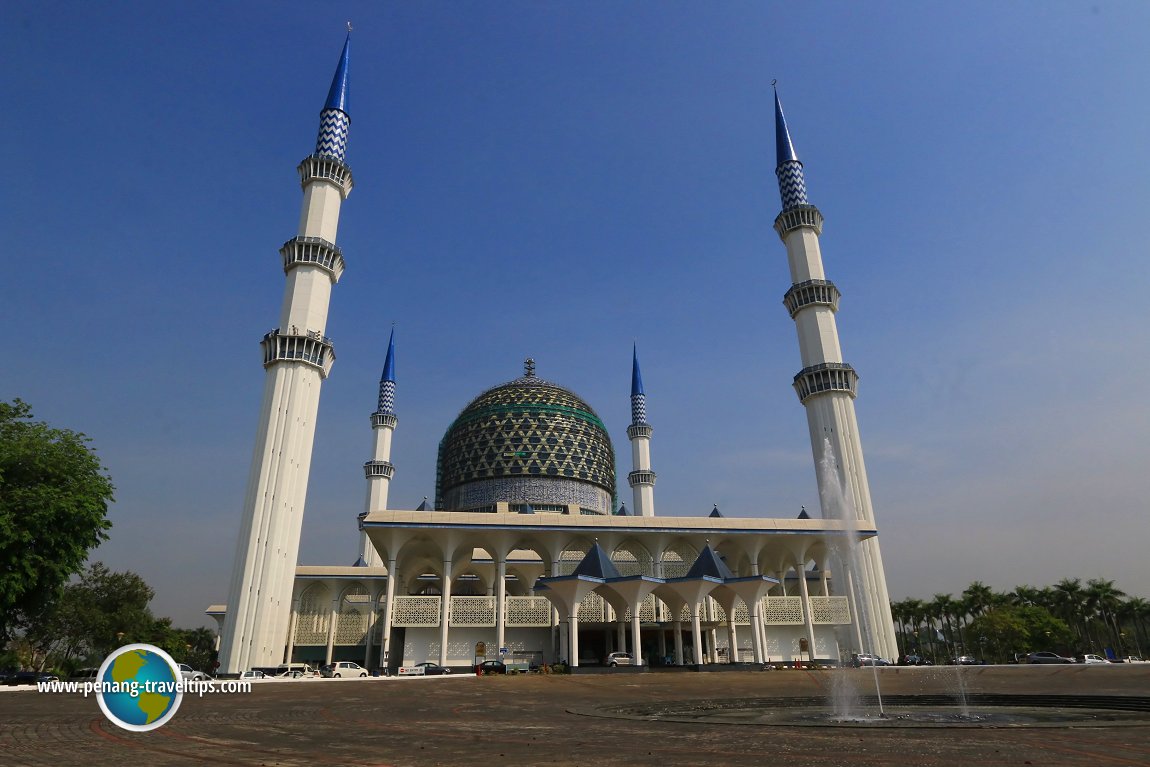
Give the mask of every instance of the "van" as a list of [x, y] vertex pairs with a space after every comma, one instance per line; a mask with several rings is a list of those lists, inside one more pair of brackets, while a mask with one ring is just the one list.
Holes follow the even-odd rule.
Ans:
[[288, 664], [282, 664], [277, 667], [275, 671], [275, 676], [296, 678], [303, 677], [310, 677], [314, 675], [314, 670], [308, 663], [290, 663]]

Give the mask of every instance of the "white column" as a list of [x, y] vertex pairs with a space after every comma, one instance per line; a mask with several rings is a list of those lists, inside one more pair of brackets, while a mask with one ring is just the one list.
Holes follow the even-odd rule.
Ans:
[[326, 647], [325, 664], [332, 664], [333, 656], [334, 640], [339, 617], [340, 598], [338, 596], [332, 603]]
[[370, 671], [372, 667], [372, 660], [373, 642], [376, 622], [378, 614], [378, 587], [369, 589], [370, 607], [368, 614], [367, 630], [365, 637], [365, 648], [364, 667]]
[[505, 645], [506, 598], [506, 555], [500, 552], [499, 556], [495, 594], [496, 599], [497, 643], [497, 649], [501, 650]]
[[390, 662], [390, 654], [391, 634], [393, 623], [393, 613], [397, 575], [396, 568], [397, 562], [395, 558], [391, 558], [388, 563], [387, 570], [387, 578], [385, 595], [385, 609], [382, 646], [381, 666], [388, 666]]
[[852, 614], [852, 621], [854, 625], [857, 647], [859, 652], [865, 652], [870, 649], [863, 645], [862, 624], [862, 618], [858, 610], [858, 605], [855, 596], [856, 593], [852, 575], [849, 568], [846, 573], [847, 588], [849, 604]]
[[293, 600], [287, 640], [287, 646], [285, 654], [284, 663], [291, 663], [294, 646], [294, 637], [296, 630], [300, 605], [300, 601], [298, 598]]
[[579, 620], [577, 616], [573, 615], [569, 617], [569, 624], [570, 636], [569, 641], [570, 653], [569, 662], [572, 667], [579, 667], [579, 647], [578, 626]]
[[704, 661], [702, 635], [700, 623], [700, 614], [702, 607], [701, 603], [694, 603], [691, 610], [692, 616], [692, 627], [694, 663], [697, 665], [702, 665]]
[[632, 606], [632, 612], [631, 625], [634, 665], [639, 666], [644, 665], [643, 661], [641, 639], [641, 630], [638, 606]]
[[739, 655], [737, 639], [737, 632], [732, 609], [732, 614], [728, 616], [728, 634], [729, 648], [728, 657], [729, 663], [737, 663], [739, 660]]
[[439, 665], [446, 666], [448, 662], [448, 647], [451, 592], [451, 560], [446, 560], [443, 567], [441, 612]]
[[800, 588], [802, 597], [804, 620], [807, 632], [809, 652], [808, 660], [813, 663], [815, 651], [815, 638], [813, 621], [811, 613], [808, 589], [806, 580], [805, 565], [799, 563], [796, 567], [796, 571], [799, 577]]
[[750, 607], [749, 612], [751, 616], [752, 641], [754, 656], [754, 662], [760, 665], [766, 662], [764, 639], [762, 631], [761, 600], [756, 600]]
[[674, 639], [675, 661], [677, 665], [682, 666], [685, 662], [682, 638], [682, 620], [676, 620], [673, 622], [674, 630]]

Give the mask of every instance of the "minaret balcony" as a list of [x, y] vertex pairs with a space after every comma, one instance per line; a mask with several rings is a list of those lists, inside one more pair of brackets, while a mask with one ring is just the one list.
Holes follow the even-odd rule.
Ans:
[[371, 415], [372, 428], [376, 428], [385, 427], [393, 429], [397, 426], [397, 416], [392, 413], [377, 412]]
[[317, 266], [328, 272], [333, 283], [337, 283], [345, 268], [345, 264], [341, 249], [324, 239], [317, 237], [298, 236], [284, 243], [279, 252], [283, 259], [283, 265], [285, 273], [298, 266]]
[[653, 471], [647, 470], [637, 470], [629, 473], [628, 478], [629, 486], [633, 488], [638, 485], [654, 486], [657, 476]]
[[853, 399], [857, 394], [858, 375], [848, 363], [824, 363], [804, 368], [794, 378], [793, 385], [802, 403], [813, 396], [830, 392], [842, 392], [847, 394]]
[[324, 180], [333, 183], [340, 189], [342, 198], [346, 199], [354, 186], [351, 168], [338, 158], [331, 155], [315, 154], [304, 159], [297, 168], [300, 178], [301, 187], [305, 187], [310, 183], [317, 180]]
[[334, 348], [331, 340], [318, 331], [309, 330], [301, 331], [293, 326], [286, 332], [276, 329], [266, 334], [261, 341], [264, 354], [263, 367], [267, 368], [279, 362], [301, 362], [318, 368], [323, 378], [327, 377], [335, 360]]
[[653, 430], [650, 424], [643, 423], [633, 423], [627, 427], [627, 434], [630, 441], [636, 438], [650, 438]]
[[802, 308], [812, 305], [822, 305], [830, 307], [832, 312], [837, 312], [838, 305], [841, 294], [837, 288], [832, 282], [825, 280], [808, 280], [791, 286], [784, 296], [783, 301], [793, 320]]
[[394, 467], [390, 462], [382, 461], [369, 461], [364, 464], [365, 477], [369, 479], [376, 477], [382, 477], [389, 480], [393, 477]]
[[816, 235], [821, 235], [824, 218], [820, 212], [814, 205], [802, 205], [782, 211], [775, 220], [774, 227], [780, 238], [784, 240], [791, 231], [804, 227], [813, 229]]

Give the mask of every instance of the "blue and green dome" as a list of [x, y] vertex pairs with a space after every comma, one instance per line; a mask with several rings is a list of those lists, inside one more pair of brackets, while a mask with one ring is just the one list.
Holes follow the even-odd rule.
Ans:
[[553, 510], [560, 506], [574, 506], [584, 513], [610, 513], [615, 492], [615, 455], [607, 430], [593, 409], [571, 391], [535, 376], [531, 362], [526, 375], [483, 392], [464, 409], [447, 430], [439, 446], [437, 472], [436, 509], [457, 510], [488, 508], [499, 502]]

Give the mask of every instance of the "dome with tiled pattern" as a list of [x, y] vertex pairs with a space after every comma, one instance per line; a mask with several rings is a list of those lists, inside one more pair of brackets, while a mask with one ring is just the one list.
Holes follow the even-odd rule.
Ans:
[[563, 506], [577, 513], [611, 513], [615, 490], [615, 456], [607, 430], [592, 408], [568, 389], [534, 376], [533, 364], [529, 361], [526, 375], [483, 392], [464, 409], [447, 430], [439, 446], [437, 470], [436, 508], [443, 510], [495, 510], [495, 503], [506, 502], [514, 508], [523, 505], [554, 511]]

